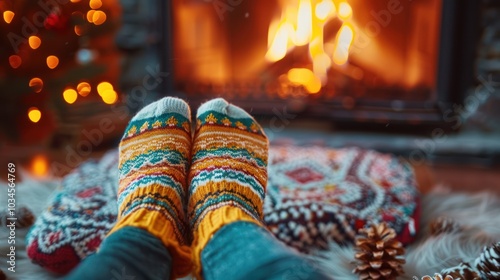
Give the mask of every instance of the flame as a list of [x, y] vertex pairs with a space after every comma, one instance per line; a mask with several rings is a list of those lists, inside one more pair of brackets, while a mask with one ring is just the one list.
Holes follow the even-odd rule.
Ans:
[[340, 29], [338, 33], [334, 52], [333, 57], [333, 62], [338, 65], [342, 65], [346, 63], [348, 59], [349, 50], [353, 41], [354, 36], [354, 32], [352, 27], [345, 23]]
[[[312, 69], [302, 68], [294, 68], [289, 71], [287, 75], [288, 80], [294, 84], [301, 85], [311, 94], [319, 92], [322, 86], [327, 83], [327, 75], [328, 71], [332, 66], [332, 62], [338, 65], [343, 65], [348, 61], [349, 51], [353, 41], [354, 35], [354, 25], [350, 23], [353, 14], [351, 6], [347, 2], [343, 1], [337, 5], [333, 0], [283, 0], [281, 3], [281, 16], [271, 21], [268, 32], [268, 48], [265, 58], [271, 62], [276, 62], [282, 59], [292, 50], [298, 46], [308, 46], [310, 59], [312, 63]], [[324, 26], [331, 20], [338, 16], [343, 23], [337, 34], [334, 42], [324, 42]], [[325, 45], [333, 43], [334, 49], [333, 54], [331, 51], [325, 52]], [[305, 75], [299, 79], [298, 75]]]
[[311, 0], [300, 0], [298, 9], [297, 22], [297, 28], [295, 34], [295, 42], [294, 42], [296, 46], [300, 46], [307, 45], [311, 41], [312, 31], [312, 15]]

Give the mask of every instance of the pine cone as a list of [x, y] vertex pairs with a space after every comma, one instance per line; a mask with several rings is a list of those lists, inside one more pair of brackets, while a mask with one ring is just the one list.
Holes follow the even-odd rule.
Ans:
[[455, 280], [451, 277], [453, 276], [444, 276], [438, 273], [437, 273], [433, 275], [435, 276], [434, 277], [427, 275], [422, 277], [421, 280]]
[[395, 231], [384, 223], [377, 225], [373, 225], [368, 228], [360, 230], [360, 233], [365, 235], [357, 238], [355, 243], [357, 252], [355, 255], [357, 262], [357, 266], [352, 272], [359, 274], [359, 279], [396, 279], [396, 277], [404, 273], [402, 266], [405, 262], [402, 256], [405, 251], [401, 243], [397, 240]]
[[481, 277], [485, 279], [500, 279], [500, 242], [499, 242], [489, 247], [485, 247], [482, 253], [475, 261], [475, 266]]
[[435, 236], [439, 235], [443, 233], [449, 233], [456, 232], [461, 230], [461, 225], [455, 220], [451, 218], [447, 217], [439, 217], [435, 219], [429, 224], [430, 228], [431, 234]]
[[481, 279], [478, 273], [466, 262], [461, 262], [460, 265], [447, 269], [441, 270], [441, 274], [452, 277], [452, 279], [476, 280], [477, 280]]

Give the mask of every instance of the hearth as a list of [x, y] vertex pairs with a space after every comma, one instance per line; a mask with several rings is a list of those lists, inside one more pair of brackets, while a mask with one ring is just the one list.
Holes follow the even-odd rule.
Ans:
[[402, 124], [406, 126], [446, 126], [450, 108], [461, 103], [474, 83], [474, 61], [479, 32], [479, 2], [462, 0], [381, 0], [373, 1], [351, 0], [174, 0], [161, 2], [163, 14], [163, 69], [172, 74], [170, 83], [166, 83], [166, 90], [189, 100], [193, 106], [213, 97], [223, 97], [249, 110], [256, 115], [273, 115], [277, 107], [305, 118], [317, 118], [343, 124]]

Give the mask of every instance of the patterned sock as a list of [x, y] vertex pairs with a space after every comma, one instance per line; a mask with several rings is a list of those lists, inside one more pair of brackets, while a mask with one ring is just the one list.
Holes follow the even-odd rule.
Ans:
[[192, 152], [193, 156], [189, 179], [189, 193], [188, 214], [194, 237], [193, 246], [193, 260], [196, 266], [196, 273], [199, 278], [201, 274], [201, 265], [200, 256], [203, 249], [213, 234], [223, 226], [238, 221], [247, 221], [262, 225], [263, 205], [267, 175], [268, 140], [262, 129], [250, 115], [240, 108], [230, 104], [219, 97], [204, 104], [197, 111], [197, 128], [194, 139]]
[[191, 252], [186, 241], [187, 226], [184, 211], [184, 205], [186, 190], [186, 177], [189, 161], [191, 144], [190, 121], [190, 109], [184, 101], [175, 98], [167, 97], [145, 107], [134, 116], [128, 126], [120, 144], [119, 167], [120, 177], [118, 193], [119, 216], [117, 222], [111, 233], [124, 227], [131, 226], [144, 229], [161, 240], [168, 249], [173, 258], [172, 278], [184, 276], [191, 271]]

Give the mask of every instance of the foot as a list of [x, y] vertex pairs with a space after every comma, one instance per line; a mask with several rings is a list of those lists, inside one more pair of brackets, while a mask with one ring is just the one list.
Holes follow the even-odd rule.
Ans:
[[186, 103], [179, 99], [168, 97], [162, 99], [147, 106], [137, 113], [130, 122], [120, 143], [119, 166], [120, 174], [118, 196], [119, 214], [117, 223], [111, 232], [130, 226], [144, 229], [162, 241], [172, 256], [173, 262], [173, 278], [189, 273], [191, 266], [190, 261], [191, 253], [186, 241], [187, 227], [183, 205], [186, 193], [186, 176], [189, 164], [191, 141], [190, 109]]
[[225, 225], [235, 222], [244, 221], [262, 224], [263, 206], [267, 176], [268, 140], [259, 124], [246, 112], [242, 109], [229, 103], [223, 99], [219, 98], [203, 104], [197, 111], [197, 128], [194, 139], [192, 152], [193, 156], [189, 177], [189, 192], [188, 215], [194, 237], [193, 252], [198, 275], [201, 273], [200, 256], [201, 252], [213, 234]]

